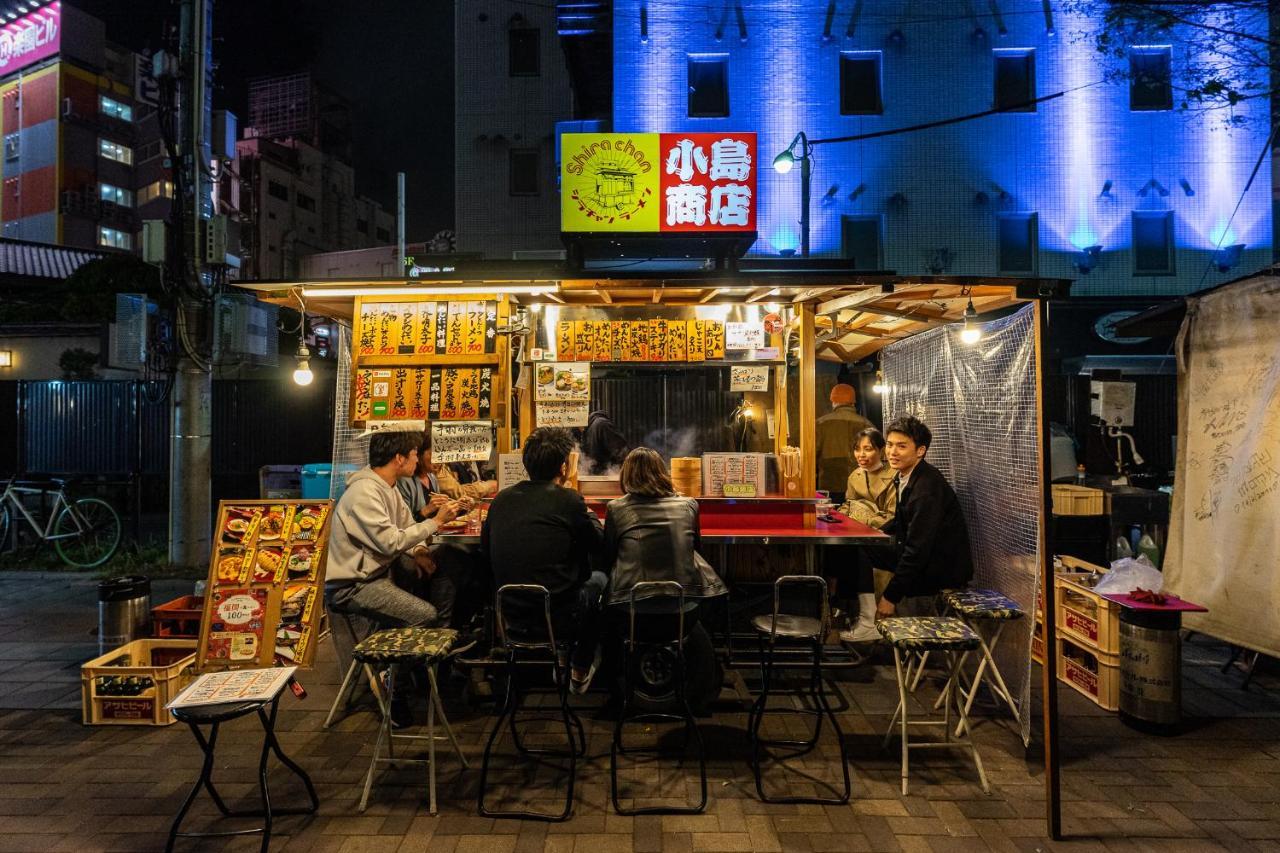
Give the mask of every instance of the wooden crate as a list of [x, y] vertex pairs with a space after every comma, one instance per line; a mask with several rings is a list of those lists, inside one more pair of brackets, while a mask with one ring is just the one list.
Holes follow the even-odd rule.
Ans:
[[1054, 515], [1075, 516], [1095, 516], [1105, 514], [1105, 493], [1101, 490], [1088, 487], [1066, 484], [1053, 484], [1052, 489], [1052, 511]]
[[165, 639], [198, 638], [205, 600], [202, 596], [185, 595], [152, 608], [152, 637]]
[[1064, 682], [1107, 711], [1118, 710], [1119, 686], [1119, 655], [1107, 655], [1084, 647], [1061, 636], [1057, 640], [1057, 669], [1059, 681]]
[[1045, 647], [1043, 618], [1041, 614], [1037, 614], [1033, 624], [1033, 632], [1031, 640], [1031, 650], [1032, 660], [1037, 663], [1043, 665], [1045, 661], [1044, 651]]
[[[82, 666], [82, 714], [85, 725], [133, 725], [162, 726], [175, 721], [165, 706], [193, 679], [196, 641], [185, 639], [142, 639], [130, 642]], [[124, 679], [140, 679], [132, 684]]]
[[1095, 593], [1092, 586], [1099, 576], [1085, 573], [1055, 574], [1055, 624], [1060, 634], [1085, 647], [1109, 655], [1119, 654], [1119, 637], [1120, 605]]

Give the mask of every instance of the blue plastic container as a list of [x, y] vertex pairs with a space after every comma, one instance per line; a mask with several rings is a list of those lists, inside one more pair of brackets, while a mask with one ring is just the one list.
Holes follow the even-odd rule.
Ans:
[[[302, 466], [301, 479], [301, 496], [303, 500], [328, 499], [331, 493], [331, 483], [334, 467], [333, 463], [311, 463]], [[361, 467], [347, 462], [337, 466], [343, 485], [347, 475]], [[335, 498], [339, 496], [342, 490], [339, 491]]]

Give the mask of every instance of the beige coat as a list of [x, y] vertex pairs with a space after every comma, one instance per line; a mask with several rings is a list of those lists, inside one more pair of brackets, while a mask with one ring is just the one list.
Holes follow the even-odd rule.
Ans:
[[885, 463], [875, 473], [856, 466], [848, 478], [846, 488], [846, 501], [840, 508], [841, 513], [873, 528], [880, 529], [894, 517], [896, 509], [897, 491], [894, 487], [895, 472]]
[[496, 493], [497, 482], [493, 480], [484, 480], [465, 484], [461, 484], [451, 469], [446, 465], [440, 465], [435, 473], [438, 481], [440, 491], [455, 500], [465, 497], [481, 500], [493, 497]]

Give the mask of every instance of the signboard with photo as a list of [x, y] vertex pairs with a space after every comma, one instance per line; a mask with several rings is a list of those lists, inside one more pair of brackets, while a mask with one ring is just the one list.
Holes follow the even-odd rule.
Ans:
[[590, 405], [589, 401], [550, 401], [538, 403], [536, 413], [537, 427], [557, 427], [570, 428], [587, 426]]
[[558, 401], [571, 400], [590, 401], [590, 363], [557, 362], [555, 363], [540, 363], [535, 366], [536, 401]]
[[220, 501], [216, 531], [217, 537], [211, 558], [196, 663], [198, 671], [257, 668], [278, 665], [310, 666], [314, 658], [320, 615], [323, 610], [324, 567], [332, 501], [286, 501]]
[[436, 464], [489, 460], [492, 450], [492, 424], [486, 421], [477, 422], [435, 422], [431, 424], [432, 450], [432, 461]]

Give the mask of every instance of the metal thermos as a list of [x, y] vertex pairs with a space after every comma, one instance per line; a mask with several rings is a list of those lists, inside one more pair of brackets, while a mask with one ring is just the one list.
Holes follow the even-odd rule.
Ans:
[[124, 576], [101, 581], [98, 588], [99, 608], [98, 636], [99, 640], [99, 653], [103, 654], [131, 641], [148, 635], [150, 624], [150, 579], [142, 576]]

